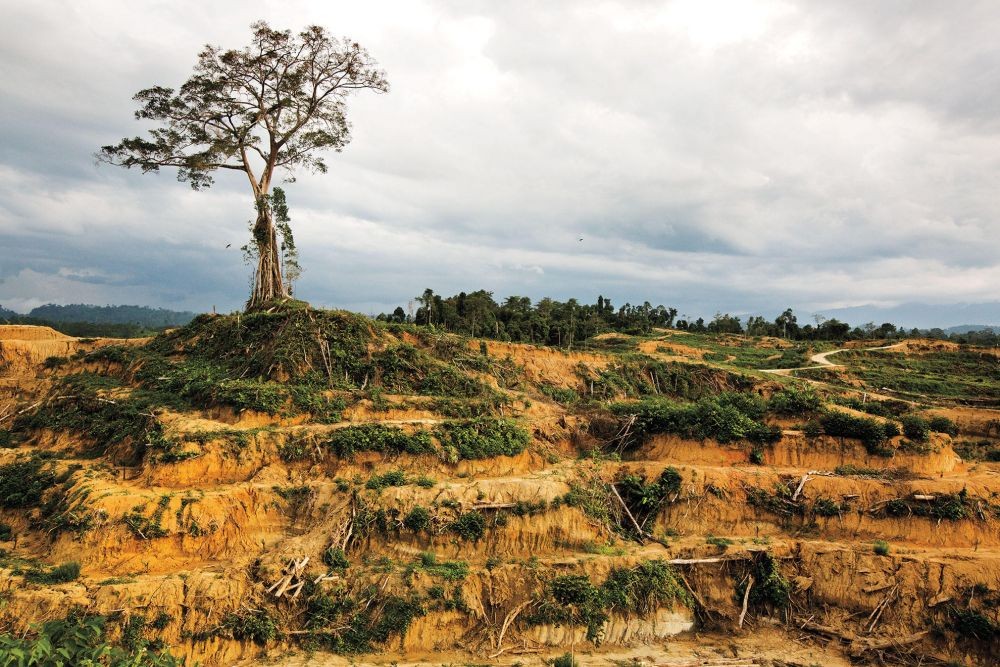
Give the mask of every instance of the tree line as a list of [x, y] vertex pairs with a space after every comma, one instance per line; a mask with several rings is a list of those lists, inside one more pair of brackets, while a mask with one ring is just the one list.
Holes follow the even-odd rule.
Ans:
[[633, 335], [647, 334], [655, 328], [670, 328], [698, 333], [777, 337], [799, 341], [877, 340], [927, 336], [985, 345], [996, 345], [1000, 337], [990, 330], [949, 335], [941, 329], [923, 330], [914, 328], [909, 330], [891, 323], [868, 323], [854, 327], [837, 319], [815, 315], [812, 322], [802, 324], [792, 309], [787, 309], [771, 320], [759, 315], [749, 316], [744, 323], [740, 316], [718, 313], [709, 321], [679, 317], [677, 308], [643, 302], [637, 305], [629, 303], [616, 307], [610, 299], [600, 296], [590, 305], [573, 298], [561, 301], [546, 297], [534, 303], [527, 296], [510, 296], [498, 303], [492, 292], [481, 290], [445, 297], [426, 289], [410, 303], [408, 309], [398, 306], [393, 312], [379, 314], [376, 319], [383, 322], [429, 326], [450, 332], [483, 338], [548, 345], [570, 348], [601, 333], [614, 332]]

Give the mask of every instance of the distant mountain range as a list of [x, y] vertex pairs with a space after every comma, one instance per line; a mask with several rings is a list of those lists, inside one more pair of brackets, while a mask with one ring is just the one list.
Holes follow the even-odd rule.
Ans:
[[[818, 311], [821, 315], [850, 323], [853, 327], [872, 321], [877, 325], [888, 322], [910, 329], [915, 327], [921, 329], [941, 328], [950, 333], [963, 333], [991, 328], [1000, 332], [1000, 301], [970, 304], [942, 304], [906, 303], [890, 307], [867, 305]], [[804, 319], [800, 317], [800, 323], [804, 323]]]
[[80, 323], [116, 325], [134, 325], [147, 329], [154, 329], [185, 325], [197, 315], [191, 312], [131, 305], [103, 306], [84, 304], [59, 305], [48, 304], [35, 308], [25, 316], [0, 306], [0, 320], [22, 320], [26, 317], [35, 320], [56, 323]]

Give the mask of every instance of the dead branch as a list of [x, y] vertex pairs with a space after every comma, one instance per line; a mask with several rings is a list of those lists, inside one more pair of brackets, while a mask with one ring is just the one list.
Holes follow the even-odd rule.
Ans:
[[806, 482], [810, 479], [809, 473], [805, 473], [802, 477], [791, 499], [792, 501], [796, 501], [803, 489]]
[[622, 498], [614, 484], [610, 485], [613, 494], [621, 505], [629, 519], [630, 519], [638, 534], [637, 540], [640, 544], [644, 542], [645, 532], [639, 524]]
[[748, 609], [749, 593], [750, 595], [751, 588], [754, 583], [754, 579], [752, 575], [748, 575], [748, 582], [744, 594], [742, 604], [742, 610], [738, 620], [738, 627], [742, 628]]
[[848, 651], [851, 656], [857, 657], [868, 651], [875, 651], [887, 649], [893, 649], [919, 642], [930, 633], [927, 631], [922, 631], [913, 634], [900, 637], [893, 637], [881, 639], [867, 638], [856, 638], [849, 646]]

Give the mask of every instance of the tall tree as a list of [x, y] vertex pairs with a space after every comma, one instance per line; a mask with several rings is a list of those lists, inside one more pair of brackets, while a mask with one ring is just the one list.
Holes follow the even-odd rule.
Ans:
[[251, 241], [256, 251], [256, 268], [248, 309], [288, 295], [288, 286], [282, 278], [282, 262], [269, 192], [277, 169], [293, 173], [298, 168], [324, 173], [327, 167], [317, 152], [327, 148], [340, 152], [350, 139], [350, 127], [346, 115], [346, 100], [350, 92], [363, 89], [387, 92], [387, 80], [367, 51], [354, 42], [332, 38], [325, 29], [311, 25], [295, 36], [288, 30], [274, 30], [265, 21], [252, 24], [252, 44], [236, 51], [207, 45], [198, 56], [193, 75], [178, 90], [157, 86], [139, 91], [133, 99], [141, 105], [135, 118], [158, 123], [147, 138], [135, 137], [102, 148], [97, 157], [103, 162], [153, 173], [167, 166], [178, 168], [178, 180], [187, 181], [196, 190], [213, 184], [212, 173], [219, 169], [244, 172], [253, 193], [257, 214]]

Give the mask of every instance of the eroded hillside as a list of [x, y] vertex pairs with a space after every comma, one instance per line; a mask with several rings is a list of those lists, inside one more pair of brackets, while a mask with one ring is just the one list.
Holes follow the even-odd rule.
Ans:
[[[292, 664], [334, 664], [339, 661], [534, 662], [572, 650], [582, 662], [649, 661], [660, 664], [833, 665], [853, 662], [995, 664], [1000, 658], [1000, 526], [998, 414], [989, 403], [998, 358], [983, 351], [908, 348], [843, 353], [843, 367], [778, 376], [757, 369], [805, 366], [811, 353], [779, 340], [714, 339], [662, 331], [646, 337], [603, 336], [582, 352], [464, 339], [413, 327], [380, 325], [347, 313], [295, 307], [241, 316], [206, 316], [149, 342], [81, 341], [38, 328], [0, 328], [0, 473], [2, 630], [21, 636], [41, 620], [101, 614], [108, 640], [131, 652], [166, 648], [191, 664], [227, 665], [269, 654]], [[962, 354], [963, 373], [951, 382], [936, 354]], [[905, 383], [911, 356], [921, 391]]]

